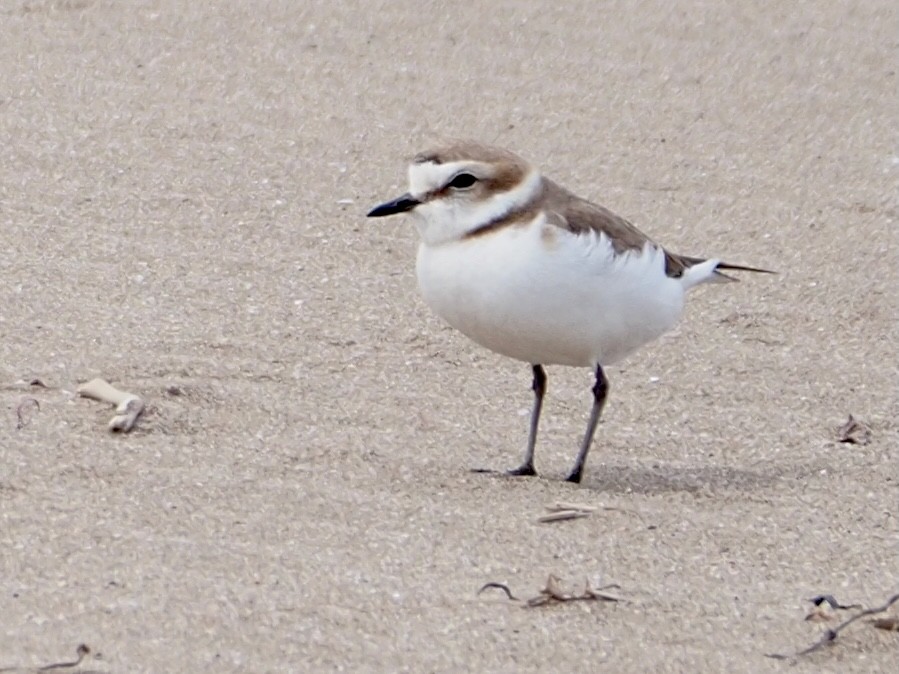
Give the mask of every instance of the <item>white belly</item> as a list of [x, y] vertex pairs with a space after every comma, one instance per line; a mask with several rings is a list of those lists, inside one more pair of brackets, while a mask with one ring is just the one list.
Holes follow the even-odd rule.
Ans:
[[422, 243], [418, 251], [417, 272], [421, 292], [428, 305], [449, 324], [479, 344], [498, 353], [533, 364], [555, 364], [591, 367], [613, 363], [671, 328], [681, 314], [685, 294], [680, 282], [665, 275], [664, 253], [654, 247], [616, 257], [606, 237], [589, 234], [575, 235], [536, 221], [528, 225], [506, 227], [484, 235], [434, 246]]

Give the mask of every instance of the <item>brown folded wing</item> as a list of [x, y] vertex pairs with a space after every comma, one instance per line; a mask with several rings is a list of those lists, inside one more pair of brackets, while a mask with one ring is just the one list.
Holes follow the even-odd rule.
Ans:
[[[641, 251], [647, 243], [664, 251], [666, 263], [665, 270], [669, 277], [677, 278], [683, 276], [685, 270], [706, 260], [674, 254], [658, 245], [628, 221], [604, 207], [580, 198], [551, 180], [542, 178], [542, 194], [517, 211], [505, 213], [465, 234], [463, 238], [470, 239], [486, 235], [498, 229], [512, 225], [531, 222], [534, 216], [543, 209], [550, 224], [576, 234], [592, 231], [605, 234], [610, 241], [614, 251], [620, 254], [630, 251]], [[443, 147], [419, 154], [413, 159], [413, 163], [431, 162], [439, 164], [455, 161], [477, 161], [500, 167], [488, 181], [492, 193], [501, 193], [518, 184], [530, 170], [527, 162], [511, 152], [471, 142], [455, 142]], [[771, 273], [766, 270], [721, 263], [716, 268]], [[720, 277], [728, 278], [719, 272]]]
[[[616, 253], [642, 250], [647, 243], [660, 247], [629, 221], [604, 207], [576, 196], [551, 180], [544, 179], [544, 191], [543, 198], [548, 222], [554, 225], [577, 234], [592, 231], [606, 235]], [[676, 278], [681, 276], [686, 268], [703, 261], [702, 259], [680, 256], [663, 249], [666, 257], [666, 274], [670, 277]]]

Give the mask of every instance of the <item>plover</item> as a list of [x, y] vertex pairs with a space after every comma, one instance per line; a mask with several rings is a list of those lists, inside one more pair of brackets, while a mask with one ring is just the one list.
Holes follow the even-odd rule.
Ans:
[[735, 280], [721, 270], [771, 273], [766, 270], [670, 253], [641, 232], [633, 224], [603, 207], [579, 197], [546, 177], [513, 152], [472, 142], [462, 142], [420, 153], [408, 168], [409, 192], [368, 212], [370, 218], [410, 212], [421, 235], [416, 268], [420, 290], [427, 304], [447, 323], [477, 343], [500, 354], [532, 365], [534, 399], [523, 463], [507, 475], [535, 476], [534, 457], [538, 426], [546, 385], [545, 364], [588, 367], [594, 370], [593, 401], [586, 431], [567, 481], [579, 483], [609, 388], [604, 369], [670, 329], [681, 315], [687, 290], [702, 283]]

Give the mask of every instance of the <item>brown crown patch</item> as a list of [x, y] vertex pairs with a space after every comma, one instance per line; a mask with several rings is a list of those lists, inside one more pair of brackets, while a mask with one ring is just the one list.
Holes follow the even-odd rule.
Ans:
[[[473, 142], [461, 142], [424, 152], [415, 156], [413, 164], [429, 163], [442, 164], [456, 162], [471, 162], [471, 172], [479, 178], [479, 182], [472, 189], [472, 197], [479, 200], [487, 199], [494, 195], [510, 191], [521, 183], [531, 170], [529, 164], [515, 154], [502, 149], [478, 144]], [[424, 200], [440, 199], [452, 192], [447, 184], [423, 196]], [[483, 163], [484, 167], [476, 166]]]

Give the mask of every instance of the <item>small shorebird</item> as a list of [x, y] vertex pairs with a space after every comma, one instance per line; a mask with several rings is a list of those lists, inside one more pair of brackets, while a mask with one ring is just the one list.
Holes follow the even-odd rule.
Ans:
[[409, 192], [372, 210], [369, 218], [408, 212], [413, 216], [421, 237], [416, 266], [419, 286], [426, 303], [449, 324], [485, 348], [532, 365], [534, 398], [524, 462], [509, 475], [535, 475], [534, 450], [546, 383], [545, 365], [587, 366], [594, 370], [593, 401], [587, 427], [568, 481], [581, 482], [584, 466], [610, 386], [602, 367], [618, 361], [670, 329], [681, 315], [687, 290], [699, 284], [734, 280], [721, 270], [771, 272], [710, 259], [688, 257], [668, 252], [623, 218], [574, 194], [547, 178], [522, 158], [505, 150], [465, 141], [421, 153], [409, 165]]

